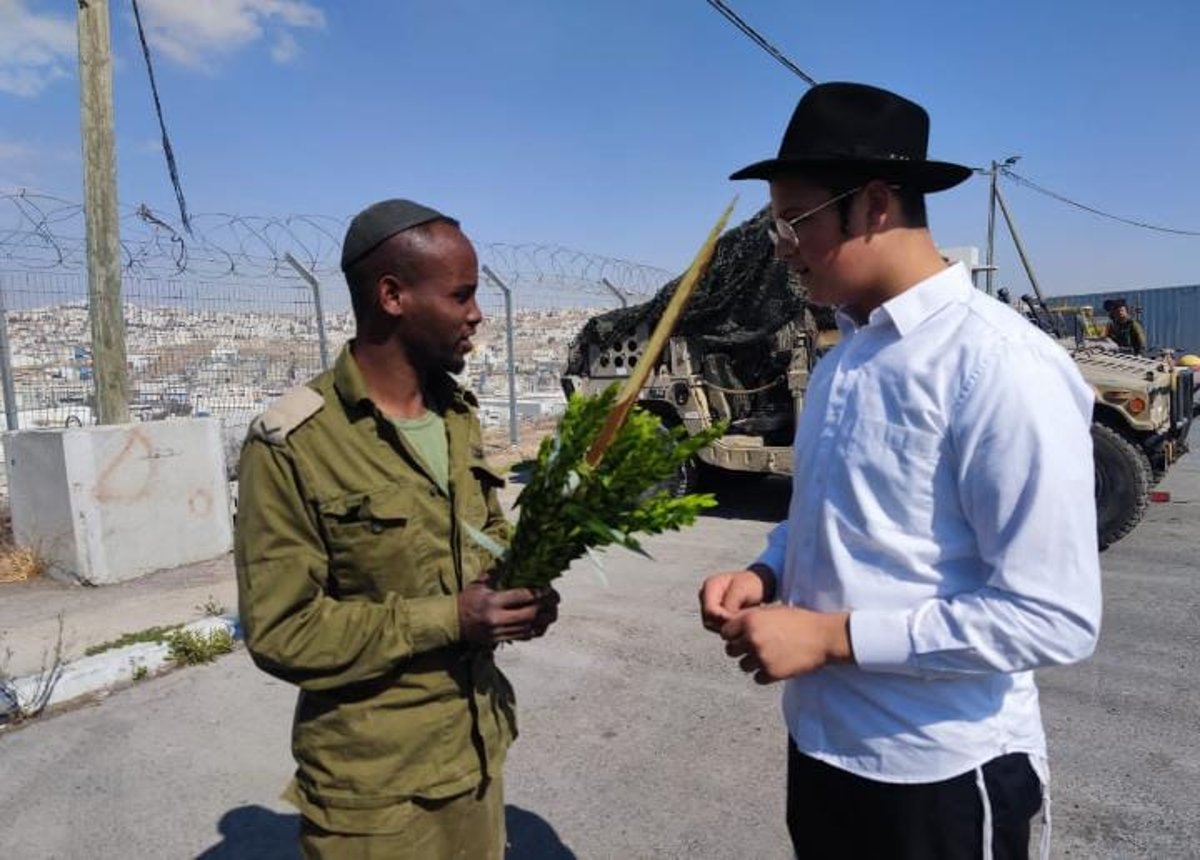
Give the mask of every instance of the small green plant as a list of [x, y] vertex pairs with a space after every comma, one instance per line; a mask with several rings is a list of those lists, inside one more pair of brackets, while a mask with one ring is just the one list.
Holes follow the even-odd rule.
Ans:
[[132, 674], [132, 680], [135, 682], [139, 682], [145, 680], [149, 674], [148, 668], [144, 665], [139, 665], [134, 667]]
[[702, 511], [717, 504], [711, 493], [676, 497], [661, 487], [681, 466], [725, 431], [722, 423], [689, 437], [683, 427], [666, 430], [655, 415], [636, 408], [626, 417], [597, 466], [588, 465], [586, 457], [618, 398], [615, 384], [597, 396], [572, 395], [555, 435], [543, 439], [527, 483], [516, 502], [521, 511], [508, 550], [499, 553], [498, 582], [504, 587], [548, 585], [576, 559], [593, 549], [615, 544], [645, 555], [636, 534], [657, 534], [691, 525]]
[[229, 653], [233, 650], [234, 640], [229, 630], [224, 627], [218, 627], [207, 632], [184, 630], [178, 630], [167, 637], [167, 644], [169, 649], [168, 658], [178, 666], [195, 665], [212, 662], [219, 656]]
[[225, 606], [219, 602], [210, 594], [204, 603], [197, 605], [196, 609], [202, 613], [205, 617], [218, 617], [223, 615], [227, 612]]
[[92, 656], [129, 645], [141, 643], [165, 643], [172, 633], [183, 625], [168, 625], [151, 627], [141, 631], [123, 634], [116, 639], [88, 647], [85, 651], [85, 656]]

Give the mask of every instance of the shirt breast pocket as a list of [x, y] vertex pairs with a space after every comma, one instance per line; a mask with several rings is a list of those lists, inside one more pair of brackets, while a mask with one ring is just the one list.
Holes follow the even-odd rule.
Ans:
[[415, 560], [410, 532], [417, 508], [411, 491], [403, 487], [387, 487], [374, 491], [349, 494], [318, 503], [328, 542], [330, 587], [337, 597], [363, 596], [379, 600], [386, 591], [404, 592], [423, 579], [398, 575]]
[[487, 501], [491, 492], [504, 486], [507, 482], [484, 459], [473, 459], [469, 465], [469, 483], [465, 490], [465, 496], [462, 506], [462, 513], [467, 522], [476, 528], [482, 529], [486, 523], [489, 515]]
[[483, 459], [473, 459], [469, 464], [467, 485], [460, 508], [465, 527], [462, 536], [464, 581], [470, 581], [484, 574], [493, 568], [497, 561], [497, 553], [502, 553], [508, 534], [507, 526], [496, 528], [495, 524], [485, 532], [490, 515], [487, 502], [489, 495], [507, 483]]
[[938, 478], [943, 467], [945, 436], [925, 429], [900, 425], [869, 416], [857, 416], [844, 431], [839, 449], [845, 485], [848, 490], [845, 506], [866, 526], [880, 526], [918, 534], [928, 533], [932, 526]]

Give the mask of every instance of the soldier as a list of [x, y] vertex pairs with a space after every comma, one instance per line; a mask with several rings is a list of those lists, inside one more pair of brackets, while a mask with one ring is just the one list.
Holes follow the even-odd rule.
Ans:
[[240, 611], [249, 651], [258, 667], [301, 688], [292, 729], [297, 771], [284, 796], [302, 811], [300, 842], [304, 858], [366, 857], [421, 858], [504, 856], [504, 816], [501, 771], [507, 749], [516, 735], [513, 689], [492, 661], [495, 643], [541, 636], [556, 617], [557, 594], [550, 590], [493, 590], [486, 577], [509, 531], [495, 492], [504, 482], [484, 460], [475, 399], [448, 375], [462, 371], [481, 313], [475, 299], [478, 263], [472, 246], [455, 220], [408, 200], [387, 200], [367, 208], [351, 221], [341, 257], [357, 325], [357, 337], [343, 349], [333, 368], [287, 394], [254, 422], [241, 456], [236, 551]]
[[1126, 298], [1120, 297], [1103, 301], [1103, 307], [1111, 319], [1104, 335], [1124, 351], [1137, 355], [1143, 355], [1147, 348], [1147, 340], [1145, 331], [1141, 323], [1130, 315]]

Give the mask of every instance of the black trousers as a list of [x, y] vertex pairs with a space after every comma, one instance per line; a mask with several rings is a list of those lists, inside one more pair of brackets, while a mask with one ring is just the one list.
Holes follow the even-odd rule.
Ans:
[[[860, 858], [871, 860], [978, 860], [982, 857], [985, 818], [983, 800], [974, 771], [940, 782], [917, 784], [885, 783], [857, 776], [800, 753], [789, 739], [787, 823], [797, 858]], [[982, 768], [990, 809], [994, 860], [1025, 860], [1028, 856], [1031, 819], [1041, 807], [1041, 784], [1026, 754], [1010, 754], [988, 761]]]

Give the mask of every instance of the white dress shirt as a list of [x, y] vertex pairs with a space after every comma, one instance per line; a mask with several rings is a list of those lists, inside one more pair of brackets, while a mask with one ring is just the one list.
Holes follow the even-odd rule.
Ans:
[[824, 612], [848, 611], [855, 664], [832, 666], [786, 682], [783, 707], [790, 734], [801, 752], [863, 777], [898, 783], [937, 781], [964, 773], [1001, 754], [1025, 751], [1044, 764], [1045, 743], [1032, 669], [1081, 660], [1092, 652], [1099, 630], [1101, 604], [1090, 431], [1093, 394], [1063, 348], [1007, 306], [973, 288], [962, 265], [954, 265], [877, 308], [863, 327], [839, 313], [842, 341], [815, 366], [795, 438], [793, 491], [788, 519], [773, 530], [759, 560], [775, 571], [782, 602]]

